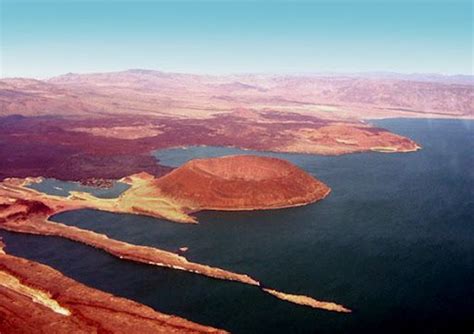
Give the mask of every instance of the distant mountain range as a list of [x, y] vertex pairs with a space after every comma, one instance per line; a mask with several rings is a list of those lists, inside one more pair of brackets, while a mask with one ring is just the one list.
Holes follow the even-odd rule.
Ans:
[[444, 117], [471, 118], [474, 110], [474, 91], [473, 76], [464, 75], [448, 76], [433, 74], [402, 74], [382, 72], [351, 74], [321, 73], [317, 74], [291, 75], [246, 74], [225, 76], [172, 73], [151, 70], [134, 69], [120, 72], [77, 74], [70, 73], [45, 80], [10, 78], [0, 80], [0, 105], [2, 114], [40, 115], [57, 114], [67, 116], [113, 114], [168, 115], [188, 117], [206, 117], [213, 114], [239, 109], [289, 111], [312, 114], [320, 117], [367, 118], [402, 117]]
[[315, 74], [322, 76], [326, 75], [337, 76], [358, 77], [380, 79], [389, 79], [410, 81], [429, 82], [433, 82], [453, 84], [463, 84], [474, 85], [474, 75], [455, 74], [457, 75], [446, 75], [434, 73], [413, 73], [405, 74], [407, 73], [388, 72], [382, 71], [380, 72], [370, 72], [348, 73], [325, 73]]

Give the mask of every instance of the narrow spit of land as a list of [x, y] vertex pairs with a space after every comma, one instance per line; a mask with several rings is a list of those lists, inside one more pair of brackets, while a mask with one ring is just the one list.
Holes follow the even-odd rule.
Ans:
[[[109, 238], [105, 235], [82, 229], [53, 222], [48, 219], [53, 215], [61, 212], [85, 208], [90, 208], [114, 212], [140, 214], [163, 218], [182, 223], [198, 223], [187, 213], [213, 207], [215, 203], [206, 206], [190, 197], [186, 200], [172, 196], [172, 192], [166, 187], [167, 181], [163, 182], [148, 174], [143, 173], [125, 178], [121, 181], [129, 183], [131, 187], [116, 199], [103, 199], [94, 197], [89, 194], [74, 192], [67, 197], [49, 195], [27, 188], [26, 185], [40, 179], [7, 179], [0, 183], [0, 228], [15, 232], [63, 237], [101, 249], [121, 259], [186, 271], [213, 278], [234, 281], [258, 287], [262, 291], [283, 300], [304, 306], [338, 312], [351, 312], [348, 308], [332, 302], [320, 301], [308, 296], [284, 293], [268, 287], [263, 288], [258, 280], [246, 275], [189, 261], [183, 256], [156, 248], [130, 244]], [[235, 190], [239, 182], [243, 184], [244, 195], [257, 189], [267, 189], [268, 195], [274, 193], [275, 187], [287, 185], [288, 176], [293, 178], [293, 189], [282, 198], [280, 193], [278, 197], [262, 197], [261, 200], [266, 200], [268, 208], [302, 205], [325, 197], [330, 189], [298, 168], [286, 162], [272, 158], [250, 157], [233, 157], [235, 158], [200, 160], [198, 161], [200, 178], [215, 178], [215, 182], [220, 182], [231, 190]], [[227, 168], [214, 170], [218, 174], [209, 177], [208, 164], [215, 168], [214, 164], [223, 161], [228, 164], [230, 159], [257, 161], [251, 169], [261, 168], [261, 172], [248, 179], [242, 178], [239, 173], [246, 172], [241, 170], [229, 172]], [[280, 171], [269, 169], [269, 163], [279, 167]], [[306, 191], [307, 197], [301, 196], [301, 189]], [[240, 196], [236, 198], [237, 204], [242, 204]], [[259, 208], [265, 208], [262, 201]], [[236, 204], [234, 209], [242, 209]], [[188, 165], [183, 171], [189, 171]], [[262, 182], [268, 186], [262, 188]], [[268, 187], [271, 182], [274, 187]]]

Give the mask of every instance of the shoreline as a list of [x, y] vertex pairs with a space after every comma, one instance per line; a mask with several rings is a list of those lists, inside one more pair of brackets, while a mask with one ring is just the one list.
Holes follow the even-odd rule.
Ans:
[[[227, 333], [227, 331], [195, 323], [180, 317], [160, 313], [145, 305], [92, 288], [78, 282], [64, 275], [60, 272], [46, 265], [7, 254], [3, 249], [4, 245], [0, 238], [0, 315], [5, 320], [0, 322], [0, 330], [7, 332], [11, 330], [36, 333], [88, 333], [100, 331], [104, 331], [124, 334], [133, 332], [150, 333], [166, 333], [170, 332], [189, 333]], [[26, 322], [23, 315], [26, 311], [30, 319]]]
[[[88, 245], [102, 250], [120, 259], [177, 270], [181, 270], [211, 278], [237, 282], [257, 287], [261, 292], [268, 293], [282, 300], [308, 307], [338, 312], [349, 313], [349, 309], [333, 302], [319, 301], [311, 297], [301, 295], [289, 294], [261, 286], [260, 282], [245, 274], [241, 274], [215, 267], [188, 261], [184, 256], [152, 247], [136, 245], [109, 238], [105, 235], [86, 230], [49, 221], [49, 217], [57, 213], [85, 208], [89, 208], [121, 213], [147, 214], [147, 212], [140, 211], [133, 205], [128, 204], [125, 208], [118, 207], [116, 201], [108, 199], [98, 199], [90, 195], [74, 193], [68, 197], [62, 197], [44, 194], [32, 189], [26, 188], [25, 184], [34, 181], [34, 177], [29, 179], [7, 179], [0, 183], [0, 204], [4, 209], [0, 214], [0, 229], [12, 232], [61, 237]], [[135, 175], [127, 179], [133, 186], [124, 193], [134, 190], [134, 185], [155, 179], [150, 175]], [[157, 217], [156, 212], [149, 212], [148, 216]]]

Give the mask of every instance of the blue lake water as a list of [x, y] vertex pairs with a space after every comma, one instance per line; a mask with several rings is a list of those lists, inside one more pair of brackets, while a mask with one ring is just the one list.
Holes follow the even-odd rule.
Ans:
[[119, 196], [119, 195], [130, 187], [128, 184], [116, 181], [114, 181], [112, 187], [108, 188], [95, 187], [91, 186], [87, 186], [83, 185], [78, 182], [66, 181], [59, 180], [52, 178], [45, 178], [44, 180], [38, 183], [31, 183], [28, 187], [51, 195], [64, 196], [69, 196], [70, 191], [86, 192], [100, 198], [114, 198]]
[[[175, 314], [194, 321], [226, 329], [236, 333], [330, 333], [473, 332], [474, 323], [474, 122], [447, 120], [394, 120], [375, 121], [378, 125], [414, 139], [424, 147], [420, 152], [403, 154], [364, 153], [335, 157], [289, 154], [275, 154], [291, 161], [328, 184], [333, 192], [323, 201], [299, 208], [250, 212], [202, 212], [197, 214], [200, 225], [177, 224], [153, 218], [85, 210], [58, 214], [52, 220], [97, 231], [121, 240], [173, 250], [185, 245], [190, 248], [186, 255], [191, 260], [251, 275], [267, 285], [286, 292], [303, 294], [344, 304], [355, 311], [351, 314], [338, 314], [306, 308], [281, 301], [263, 293], [255, 288], [236, 283], [214, 280], [196, 275], [119, 260], [101, 251], [60, 238], [22, 235], [0, 231], [6, 242], [8, 252], [42, 262], [55, 267], [74, 279], [97, 288], [144, 303], [162, 312]], [[163, 165], [177, 166], [191, 158], [252, 152], [234, 149], [198, 147], [168, 150], [154, 153]]]
[[[297, 160], [299, 163], [305, 156], [298, 154], [283, 154], [271, 152], [264, 152], [252, 150], [243, 150], [238, 148], [211, 146], [192, 146], [190, 147], [181, 147], [163, 150], [158, 150], [152, 153], [162, 165], [173, 167], [178, 167], [190, 160], [196, 158], [211, 158], [229, 155], [235, 155], [250, 154], [255, 155], [277, 157], [284, 158], [288, 160]], [[311, 159], [311, 156], [306, 156], [307, 158]]]

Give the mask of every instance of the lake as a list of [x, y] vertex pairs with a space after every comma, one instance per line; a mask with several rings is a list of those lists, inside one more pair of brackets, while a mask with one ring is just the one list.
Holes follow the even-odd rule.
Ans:
[[34, 189], [47, 194], [59, 196], [69, 196], [70, 191], [83, 192], [89, 193], [97, 197], [102, 198], [114, 198], [119, 196], [119, 195], [130, 187], [128, 184], [122, 182], [116, 181], [113, 182], [111, 187], [105, 188], [90, 186], [83, 185], [78, 182], [64, 181], [52, 178], [45, 178], [40, 182], [36, 183], [32, 183], [28, 185], [29, 188]]
[[[200, 225], [178, 224], [152, 218], [87, 210], [62, 213], [53, 217], [54, 221], [98, 231], [117, 239], [144, 245], [150, 245], [173, 251], [183, 246], [190, 247], [186, 255], [191, 260], [250, 275], [267, 285], [285, 292], [302, 294], [343, 304], [355, 311], [350, 314], [339, 314], [302, 307], [273, 298], [256, 288], [237, 283], [214, 280], [193, 274], [119, 260], [103, 252], [81, 244], [55, 237], [30, 236], [0, 231], [7, 244], [6, 252], [48, 264], [82, 283], [149, 305], [161, 312], [179, 315], [190, 320], [239, 333], [386, 333], [414, 332], [427, 333], [473, 331], [474, 324], [474, 122], [454, 120], [413, 120], [394, 119], [372, 122], [396, 133], [410, 137], [423, 146], [422, 151], [402, 154], [365, 153], [331, 157], [295, 154], [270, 154], [290, 160], [330, 186], [333, 190], [327, 198], [314, 204], [298, 208], [249, 212], [201, 212], [197, 214]], [[178, 166], [191, 158], [255, 152], [228, 148], [192, 147], [154, 152], [163, 165]]]

